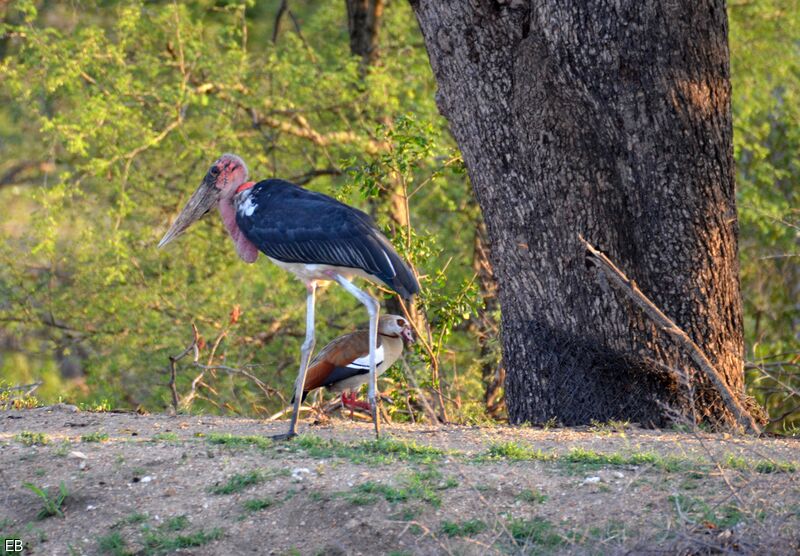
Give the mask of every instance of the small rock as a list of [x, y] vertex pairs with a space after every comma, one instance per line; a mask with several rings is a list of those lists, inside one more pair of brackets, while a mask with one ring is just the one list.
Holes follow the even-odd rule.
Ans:
[[596, 484], [600, 482], [601, 478], [598, 476], [595, 476], [591, 477], [586, 477], [582, 483], [583, 485], [592, 484]]
[[68, 455], [69, 458], [72, 458], [84, 460], [88, 459], [88, 456], [87, 456], [83, 453], [79, 451], [71, 451]]
[[97, 508], [93, 505], [87, 505], [86, 508], [87, 511], [91, 511]]
[[150, 476], [145, 476], [140, 479], [140, 481], [143, 483], [147, 483], [152, 481], [154, 477]]
[[611, 474], [616, 478], [620, 479], [624, 478], [624, 474], [623, 473], [618, 471], [615, 471]]
[[352, 529], [357, 527], [358, 526], [358, 522], [355, 518], [351, 518], [345, 525], [345, 529]]
[[291, 473], [292, 479], [296, 482], [303, 481], [303, 475], [309, 474], [312, 472], [307, 468], [294, 468]]

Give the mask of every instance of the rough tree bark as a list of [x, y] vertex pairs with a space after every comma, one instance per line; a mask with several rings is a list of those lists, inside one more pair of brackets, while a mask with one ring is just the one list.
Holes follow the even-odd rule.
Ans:
[[488, 229], [492, 263], [499, 284], [508, 411], [511, 423], [542, 422], [553, 417], [569, 425], [609, 419], [629, 419], [658, 426], [667, 422], [667, 406], [686, 415], [730, 422], [718, 398], [698, 374], [690, 372], [689, 385], [678, 383], [669, 369], [693, 370], [690, 360], [622, 295], [607, 286], [586, 263], [578, 234], [607, 253], [630, 278], [703, 349], [734, 391], [743, 392], [743, 333], [738, 273], [726, 5], [724, 0], [622, 1], [550, 0], [464, 1], [412, 0], [438, 84], [437, 102], [460, 147]]

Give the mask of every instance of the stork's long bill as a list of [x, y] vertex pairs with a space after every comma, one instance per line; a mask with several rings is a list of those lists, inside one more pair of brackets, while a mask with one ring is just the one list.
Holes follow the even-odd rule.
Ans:
[[227, 154], [220, 157], [210, 169], [199, 186], [157, 246], [161, 248], [179, 236], [195, 222], [203, 216], [224, 196], [228, 195], [232, 196], [238, 186], [246, 181], [248, 174], [247, 169], [242, 159], [235, 155]]
[[219, 196], [219, 192], [213, 185], [209, 185], [205, 179], [200, 186], [191, 197], [184, 208], [180, 213], [159, 243], [157, 247], [161, 248], [180, 235], [194, 223], [210, 210], [218, 200]]

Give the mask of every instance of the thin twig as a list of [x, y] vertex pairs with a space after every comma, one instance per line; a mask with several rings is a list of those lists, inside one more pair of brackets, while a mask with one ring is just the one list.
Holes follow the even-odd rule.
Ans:
[[200, 338], [198, 330], [195, 324], [192, 322], [193, 339], [190, 345], [185, 348], [183, 352], [176, 356], [169, 356], [170, 374], [170, 380], [168, 384], [170, 388], [172, 400], [172, 406], [176, 414], [178, 410], [179, 400], [176, 383], [177, 373], [176, 363], [188, 355], [190, 352], [194, 352], [195, 362], [199, 357], [199, 344]]
[[0, 392], [25, 391], [24, 396], [30, 396], [37, 388], [43, 384], [43, 381], [38, 381], [29, 384], [13, 386], [5, 387], [0, 388]]

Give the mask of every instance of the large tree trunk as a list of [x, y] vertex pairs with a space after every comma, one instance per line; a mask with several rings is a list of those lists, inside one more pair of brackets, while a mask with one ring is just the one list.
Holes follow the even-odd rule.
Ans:
[[488, 415], [496, 419], [500, 418], [505, 409], [505, 403], [502, 390], [505, 380], [505, 367], [497, 356], [496, 340], [499, 334], [499, 324], [495, 316], [500, 305], [497, 296], [497, 284], [489, 257], [489, 249], [486, 228], [482, 218], [478, 217], [476, 224], [476, 231], [473, 248], [473, 267], [479, 283], [483, 306], [471, 321], [480, 349], [481, 380], [484, 386], [484, 404]]
[[727, 19], [724, 0], [623, 0], [614, 3], [582, 0], [472, 1], [412, 0], [439, 87], [437, 102], [459, 144], [488, 229], [492, 262], [499, 283], [508, 412], [511, 423], [542, 422], [554, 417], [567, 425], [593, 420], [629, 419], [655, 425], [665, 424], [668, 407], [685, 415], [729, 421], [719, 399], [699, 375], [692, 372], [689, 387], [675, 379], [674, 370], [693, 370], [688, 358], [618, 291], [608, 285], [587, 266], [578, 234], [604, 251], [669, 316], [701, 346], [735, 393], [743, 390], [743, 342], [737, 256], [737, 223], [734, 192]]
[[366, 66], [373, 62], [377, 52], [378, 35], [383, 13], [384, 0], [346, 0], [351, 53], [362, 57], [363, 64]]

